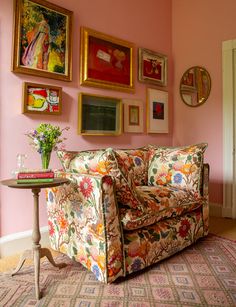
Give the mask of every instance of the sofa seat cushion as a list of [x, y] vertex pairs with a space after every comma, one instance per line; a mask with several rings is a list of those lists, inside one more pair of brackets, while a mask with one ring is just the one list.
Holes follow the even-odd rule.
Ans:
[[186, 213], [197, 209], [203, 204], [204, 198], [197, 193], [193, 191], [189, 190], [178, 189], [173, 187], [161, 186], [141, 186], [136, 188], [137, 194], [139, 198], [142, 203], [142, 209], [138, 209], [126, 208], [124, 206], [120, 206], [120, 210], [121, 218], [124, 229], [128, 230], [132, 230], [144, 227], [155, 223], [162, 220], [172, 217], [179, 216]]
[[93, 175], [103, 175], [101, 176], [107, 175], [112, 176], [115, 180], [117, 201], [131, 208], [137, 208], [141, 207], [140, 202], [136, 194], [136, 189], [131, 177], [123, 173], [120, 167], [114, 151], [111, 147], [106, 149], [92, 150], [76, 152], [72, 151], [57, 151], [57, 154], [60, 160], [65, 171], [71, 173], [75, 173]]
[[140, 186], [147, 185], [148, 179], [147, 175], [148, 171], [148, 149], [146, 148], [139, 148], [137, 149], [116, 149], [114, 150], [119, 167], [123, 173], [127, 178], [131, 176], [133, 181], [136, 186]]
[[166, 185], [174, 187], [188, 189], [200, 192], [201, 179], [204, 154], [207, 145], [205, 142], [200, 144], [191, 145], [183, 147], [156, 147], [149, 144], [149, 154], [148, 177], [148, 185]]

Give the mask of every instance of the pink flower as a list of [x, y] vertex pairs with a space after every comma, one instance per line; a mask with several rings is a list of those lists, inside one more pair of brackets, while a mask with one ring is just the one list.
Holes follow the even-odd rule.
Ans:
[[80, 186], [80, 190], [85, 198], [88, 198], [92, 192], [93, 190], [93, 188], [92, 183], [90, 178], [86, 177], [80, 182], [79, 188]]
[[53, 223], [50, 221], [48, 221], [49, 231], [49, 235], [52, 236], [53, 236], [55, 232]]
[[187, 235], [190, 228], [190, 224], [188, 220], [186, 219], [182, 221], [181, 220], [181, 225], [179, 229], [179, 235], [183, 238], [185, 238]]

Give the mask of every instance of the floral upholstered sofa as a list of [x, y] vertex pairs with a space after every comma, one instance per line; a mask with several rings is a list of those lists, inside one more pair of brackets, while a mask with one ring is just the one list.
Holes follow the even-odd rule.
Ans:
[[58, 155], [64, 170], [55, 172], [57, 176], [71, 179], [69, 184], [47, 190], [47, 205], [50, 241], [52, 248], [66, 254], [73, 259], [81, 263], [95, 274], [97, 279], [106, 283], [112, 282], [119, 277], [135, 272], [172, 255], [190, 245], [200, 238], [208, 234], [208, 187], [209, 169], [208, 165], [203, 163], [204, 152], [207, 147], [206, 143], [176, 148], [150, 145], [144, 148], [123, 150], [110, 148], [99, 150], [78, 152], [58, 151]]

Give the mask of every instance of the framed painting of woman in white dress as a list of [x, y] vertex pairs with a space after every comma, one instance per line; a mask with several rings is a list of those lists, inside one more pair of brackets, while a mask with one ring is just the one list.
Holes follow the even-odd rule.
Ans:
[[12, 71], [18, 73], [23, 73], [67, 81], [71, 81], [71, 52], [72, 12], [66, 9], [42, 0], [15, 0], [15, 15], [14, 20], [15, 24], [13, 56], [13, 64]]

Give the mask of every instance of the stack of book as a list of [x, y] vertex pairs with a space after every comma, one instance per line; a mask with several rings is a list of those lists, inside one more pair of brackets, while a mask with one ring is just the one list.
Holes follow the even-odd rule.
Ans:
[[20, 171], [17, 176], [17, 183], [21, 184], [26, 183], [41, 183], [52, 182], [54, 178], [54, 172], [50, 169], [27, 169], [29, 170]]

